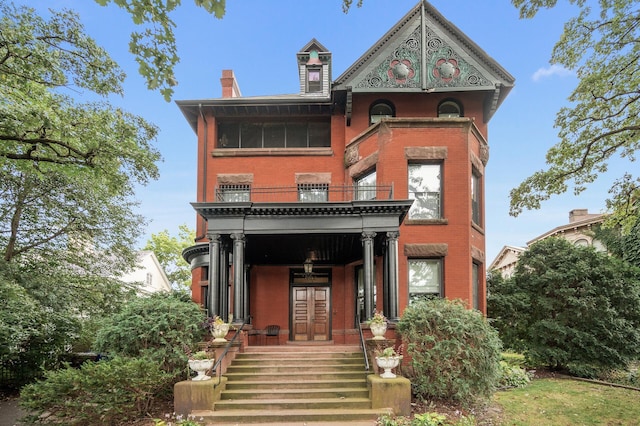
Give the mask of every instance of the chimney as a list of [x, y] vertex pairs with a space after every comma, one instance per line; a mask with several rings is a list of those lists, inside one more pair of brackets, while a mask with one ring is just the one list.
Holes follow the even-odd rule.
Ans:
[[588, 215], [588, 209], [575, 209], [570, 211], [569, 216], [569, 222], [572, 223], [585, 219]]
[[222, 87], [222, 97], [227, 98], [242, 97], [233, 70], [223, 70], [221, 79], [220, 79]]

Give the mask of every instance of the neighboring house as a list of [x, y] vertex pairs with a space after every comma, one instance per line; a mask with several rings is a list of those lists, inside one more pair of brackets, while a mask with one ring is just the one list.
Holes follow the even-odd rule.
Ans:
[[168, 292], [172, 291], [170, 283], [166, 275], [155, 254], [151, 251], [138, 251], [137, 268], [129, 273], [122, 276], [120, 280], [127, 283], [143, 283], [139, 290], [140, 294], [148, 294], [158, 292]]
[[488, 161], [488, 123], [515, 83], [513, 77], [425, 0], [420, 2], [334, 81], [332, 53], [314, 38], [296, 54], [300, 93], [243, 98], [232, 70], [222, 71], [222, 98], [177, 101], [182, 112], [197, 135], [197, 198], [193, 205], [198, 215], [196, 244], [182, 252], [193, 270], [192, 297], [212, 314], [239, 319], [250, 317], [255, 328], [263, 329], [270, 324], [281, 325], [281, 338], [291, 341], [330, 341], [349, 344], [357, 341], [356, 317], [364, 322], [376, 309], [395, 321], [414, 297], [433, 296], [464, 300], [470, 307], [486, 312], [484, 171]]
[[[605, 246], [599, 241], [594, 238], [592, 226], [601, 224], [607, 215], [589, 213], [587, 209], [574, 209], [569, 212], [569, 223], [555, 228], [527, 242], [527, 247], [538, 241], [551, 237], [560, 237], [565, 239], [575, 245], [584, 246], [592, 246], [601, 252], [606, 250]], [[519, 257], [522, 252], [526, 251], [526, 248], [510, 246], [504, 246], [489, 267], [489, 271], [498, 271], [506, 278], [510, 277], [513, 273]]]

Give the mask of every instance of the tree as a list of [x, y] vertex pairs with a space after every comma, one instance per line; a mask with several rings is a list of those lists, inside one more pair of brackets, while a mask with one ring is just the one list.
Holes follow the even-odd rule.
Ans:
[[514, 276], [492, 289], [492, 295], [499, 291], [503, 299], [494, 299], [495, 303], [500, 303], [501, 336], [506, 346], [524, 349], [525, 354], [533, 365], [539, 365], [572, 372], [579, 375], [592, 376], [600, 369], [624, 367], [640, 354], [640, 270], [625, 262], [589, 247], [577, 247], [562, 238], [549, 238], [534, 244], [520, 256]]
[[609, 253], [634, 265], [640, 268], [640, 220], [636, 220], [635, 224], [627, 232], [622, 233], [620, 227], [601, 226], [594, 228], [594, 238], [604, 243]]
[[[542, 201], [567, 191], [572, 183], [574, 193], [579, 194], [603, 172], [607, 171], [609, 160], [616, 154], [633, 161], [640, 144], [640, 42], [640, 8], [636, 0], [609, 0], [597, 2], [600, 10], [594, 10], [586, 0], [569, 0], [579, 7], [579, 14], [566, 23], [561, 38], [554, 47], [550, 62], [575, 71], [580, 82], [569, 97], [572, 106], [561, 108], [556, 117], [555, 125], [559, 130], [560, 141], [548, 151], [546, 158], [548, 167], [533, 174], [511, 191], [510, 215], [517, 216], [524, 209], [539, 209]], [[640, 179], [626, 173], [612, 186], [607, 206], [613, 213], [611, 220], [621, 223], [628, 229], [635, 221], [640, 193]], [[557, 0], [511, 0], [519, 10], [521, 18], [533, 18], [541, 8], [553, 8]]]
[[174, 236], [170, 235], [168, 230], [164, 230], [156, 234], [152, 234], [150, 238], [145, 245], [144, 250], [149, 250], [154, 252], [164, 270], [172, 285], [175, 289], [186, 290], [190, 288], [191, 284], [191, 271], [190, 266], [182, 257], [182, 251], [187, 248], [193, 245], [195, 238], [195, 231], [191, 229], [185, 224], [179, 226], [178, 236]]

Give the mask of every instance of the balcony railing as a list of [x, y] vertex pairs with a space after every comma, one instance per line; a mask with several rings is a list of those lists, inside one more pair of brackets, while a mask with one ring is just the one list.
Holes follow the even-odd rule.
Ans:
[[301, 184], [296, 186], [283, 186], [257, 187], [246, 185], [223, 185], [215, 188], [215, 201], [220, 202], [252, 202], [261, 203], [284, 202], [342, 202], [376, 200], [393, 200], [393, 185], [342, 186], [318, 184]]

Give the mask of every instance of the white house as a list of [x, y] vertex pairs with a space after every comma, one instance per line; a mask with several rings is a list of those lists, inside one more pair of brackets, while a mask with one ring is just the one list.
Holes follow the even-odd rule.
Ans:
[[151, 251], [140, 251], [138, 254], [137, 268], [121, 277], [121, 281], [128, 283], [143, 283], [139, 290], [141, 294], [148, 294], [158, 292], [167, 292], [172, 291], [170, 283], [166, 275], [155, 254]]

